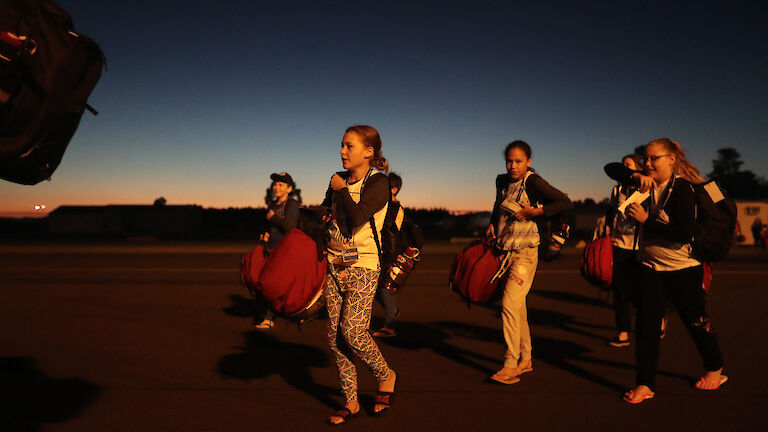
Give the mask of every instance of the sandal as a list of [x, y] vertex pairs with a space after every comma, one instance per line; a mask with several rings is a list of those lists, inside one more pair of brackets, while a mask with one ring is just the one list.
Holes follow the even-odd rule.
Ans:
[[719, 380], [706, 380], [703, 376], [695, 385], [695, 387], [700, 390], [716, 390], [723, 384], [728, 381], [728, 377], [725, 375], [720, 375]]
[[630, 346], [630, 342], [629, 338], [625, 339], [620, 339], [618, 336], [613, 339], [607, 342], [607, 345], [618, 348], [621, 347], [625, 347]]
[[[359, 415], [360, 411], [359, 409], [356, 413], [352, 413], [347, 407], [343, 407], [325, 421], [332, 426], [336, 426], [341, 425], [347, 423], [351, 419]], [[337, 423], [331, 420], [332, 417], [339, 417], [343, 420]]]
[[[379, 390], [376, 395], [374, 405], [374, 409], [371, 413], [372, 416], [379, 417], [384, 415], [386, 411], [390, 409], [393, 402], [396, 391], [393, 387], [393, 392], [388, 392]], [[376, 405], [381, 405], [385, 407], [380, 410], [375, 411]], [[395, 385], [398, 383], [395, 381]]]
[[392, 337], [396, 336], [396, 332], [391, 328], [387, 327], [383, 327], [378, 330], [374, 331], [372, 335], [375, 337], [381, 338], [385, 338]]
[[517, 370], [516, 368], [517, 374], [517, 376], [521, 375], [521, 374], [533, 371], [533, 366], [532, 361], [529, 361], [527, 365], [521, 368], [520, 368], [519, 364]]
[[269, 329], [274, 327], [275, 325], [274, 321], [265, 319], [261, 323], [257, 324], [254, 325], [254, 328], [259, 329]]
[[514, 384], [520, 381], [520, 378], [517, 376], [512, 376], [498, 372], [490, 376], [491, 380], [501, 384], [509, 385]]
[[623, 400], [628, 403], [634, 405], [639, 404], [647, 400], [651, 399], [655, 396], [654, 392], [647, 393], [645, 392], [637, 392], [633, 389], [626, 392], [623, 397]]
[[382, 405], [385, 407], [378, 411], [372, 411], [370, 415], [377, 417], [383, 416], [386, 411], [389, 410], [393, 402], [395, 392], [391, 392], [377, 391], [375, 399], [375, 405]]

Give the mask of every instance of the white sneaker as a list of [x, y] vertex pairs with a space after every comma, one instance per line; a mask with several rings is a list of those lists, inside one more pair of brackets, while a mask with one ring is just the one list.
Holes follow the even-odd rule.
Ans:
[[257, 324], [254, 325], [254, 328], [259, 329], [269, 329], [274, 327], [275, 325], [274, 321], [265, 319], [261, 323]]

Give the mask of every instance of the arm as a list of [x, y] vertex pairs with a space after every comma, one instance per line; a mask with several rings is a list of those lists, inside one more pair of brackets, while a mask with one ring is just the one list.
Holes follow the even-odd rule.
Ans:
[[693, 239], [695, 224], [695, 194], [692, 188], [688, 182], [679, 182], [676, 186], [672, 196], [665, 210], [669, 217], [669, 224], [665, 224], [661, 222], [657, 221], [655, 217], [648, 217], [643, 224], [643, 228], [674, 242], [681, 243], [689, 243]]
[[549, 218], [557, 214], [564, 213], [572, 208], [572, 203], [567, 195], [552, 186], [541, 177], [537, 175], [528, 186], [535, 196], [545, 205], [541, 208], [543, 217]]
[[610, 203], [607, 211], [605, 217], [605, 223], [606, 229], [613, 229], [613, 224], [614, 218], [618, 211], [618, 195], [620, 191], [620, 187], [614, 187], [611, 192], [609, 200]]
[[365, 223], [388, 202], [391, 194], [388, 178], [382, 174], [375, 174], [369, 178], [364, 186], [359, 203], [355, 203], [349, 194], [348, 189], [344, 188], [335, 193], [335, 198], [341, 209], [344, 213], [349, 224], [356, 227]]
[[498, 223], [500, 215], [500, 205], [502, 201], [502, 195], [504, 179], [504, 174], [497, 176], [496, 181], [496, 196], [493, 207], [490, 224], [492, 226], [496, 226]]
[[646, 192], [656, 184], [652, 179], [641, 172], [632, 170], [620, 163], [615, 162], [604, 165], [604, 170], [609, 177], [623, 185], [637, 186], [642, 192]]
[[299, 210], [298, 202], [292, 199], [288, 199], [285, 205], [285, 217], [283, 218], [275, 214], [269, 220], [269, 224], [275, 227], [283, 234], [287, 233], [291, 229], [296, 227], [297, 225]]

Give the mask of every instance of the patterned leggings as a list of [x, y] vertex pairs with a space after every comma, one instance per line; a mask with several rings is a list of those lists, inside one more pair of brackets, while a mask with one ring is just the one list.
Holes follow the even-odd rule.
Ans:
[[[328, 318], [327, 336], [329, 345], [334, 354], [339, 373], [340, 382], [347, 402], [357, 400], [357, 373], [352, 358], [353, 353], [365, 363], [380, 383], [389, 378], [390, 370], [383, 356], [368, 331], [370, 323], [373, 299], [375, 295], [380, 271], [357, 267], [346, 267], [329, 264], [329, 271], [324, 284], [329, 320]], [[340, 327], [345, 344], [339, 344], [338, 331]]]

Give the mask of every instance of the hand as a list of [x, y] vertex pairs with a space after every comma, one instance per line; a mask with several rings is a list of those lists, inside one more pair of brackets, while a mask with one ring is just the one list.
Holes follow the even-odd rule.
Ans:
[[268, 242], [270, 237], [270, 235], [267, 231], [260, 236], [260, 241], [264, 242]]
[[639, 184], [639, 188], [641, 192], [646, 192], [652, 188], [656, 186], [656, 184], [654, 180], [648, 176], [638, 173], [632, 174], [632, 178]]
[[496, 238], [494, 226], [491, 223], [487, 229], [485, 235], [486, 240], [491, 240], [495, 238]]
[[269, 220], [275, 215], [275, 213], [274, 211], [270, 209], [267, 213], [266, 215], [266, 219]]
[[337, 174], [334, 174], [331, 179], [330, 182], [330, 186], [334, 191], [338, 191], [342, 189], [347, 187], [346, 181]]
[[522, 208], [513, 214], [516, 219], [521, 222], [543, 214], [543, 210], [539, 208], [534, 208], [527, 204], [521, 203]]
[[330, 222], [333, 218], [333, 213], [331, 208], [327, 207], [321, 206], [319, 210], [318, 210], [320, 217], [322, 223], [324, 224]]
[[644, 223], [648, 218], [648, 213], [644, 210], [642, 206], [636, 203], [633, 203], [628, 206], [626, 210], [626, 214], [641, 223]]

